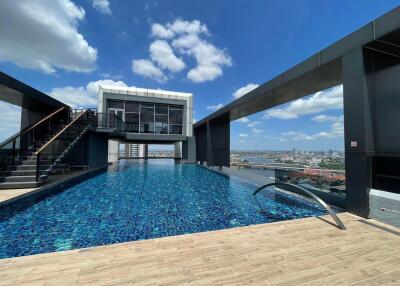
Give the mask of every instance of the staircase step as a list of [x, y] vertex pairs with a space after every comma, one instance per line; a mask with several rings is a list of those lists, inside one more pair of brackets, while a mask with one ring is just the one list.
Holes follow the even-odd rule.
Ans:
[[[0, 182], [34, 182], [36, 178], [36, 176], [9, 176], [1, 178], [0, 177]], [[47, 179], [47, 176], [41, 176], [41, 180]]]
[[[22, 165], [14, 166], [16, 165], [10, 166], [8, 166], [8, 171], [22, 170], [27, 171], [31, 171], [36, 170], [36, 164], [32, 165]], [[49, 165], [40, 165], [40, 169], [43, 170], [44, 170], [51, 166]]]
[[30, 188], [34, 188], [38, 187], [44, 183], [42, 182], [37, 182], [31, 181], [33, 182], [6, 182], [0, 183], [0, 189], [17, 189]]
[[[14, 163], [16, 163], [16, 165], [36, 165], [36, 160], [18, 160]], [[51, 161], [49, 160], [41, 160], [40, 163], [46, 165], [50, 165]]]
[[10, 171], [4, 171], [0, 172], [0, 177], [15, 176], [35, 176], [36, 174], [36, 170], [14, 170]]

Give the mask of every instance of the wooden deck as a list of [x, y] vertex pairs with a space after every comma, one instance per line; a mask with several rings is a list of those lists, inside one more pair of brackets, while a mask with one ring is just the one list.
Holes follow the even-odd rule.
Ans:
[[24, 189], [6, 189], [0, 190], [0, 203], [2, 203], [15, 198], [23, 195], [28, 194], [33, 191], [37, 189], [35, 188], [26, 188]]
[[199, 285], [391, 285], [400, 285], [400, 230], [372, 220], [365, 220], [346, 213], [340, 215], [349, 229], [343, 232], [320, 218], [310, 218], [224, 230], [126, 243], [76, 250], [0, 260], [0, 285], [178, 285], [182, 284]]

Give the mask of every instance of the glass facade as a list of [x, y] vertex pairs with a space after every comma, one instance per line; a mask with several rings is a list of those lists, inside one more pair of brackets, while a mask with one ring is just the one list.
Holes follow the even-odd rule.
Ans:
[[125, 121], [125, 127], [127, 132], [138, 133], [167, 134], [182, 134], [183, 130], [182, 128], [183, 124], [183, 105], [174, 105], [126, 101], [109, 100], [107, 107], [108, 112], [116, 112], [113, 110], [123, 110], [125, 116], [118, 116]]

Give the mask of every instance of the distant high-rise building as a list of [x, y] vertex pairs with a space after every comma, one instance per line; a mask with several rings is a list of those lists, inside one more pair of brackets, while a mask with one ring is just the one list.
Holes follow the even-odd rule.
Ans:
[[146, 144], [128, 144], [128, 152], [129, 158], [144, 158], [148, 156], [148, 145]]

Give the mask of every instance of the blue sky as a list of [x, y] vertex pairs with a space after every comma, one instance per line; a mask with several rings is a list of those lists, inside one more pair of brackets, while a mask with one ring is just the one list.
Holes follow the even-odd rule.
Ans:
[[[75, 106], [92, 106], [96, 104], [96, 90], [99, 83], [155, 88], [194, 93], [194, 116], [197, 121], [241, 94], [237, 90], [246, 91], [270, 79], [377, 17], [399, 5], [400, 1], [388, 0], [339, 0], [221, 1], [207, 0], [189, 1], [183, 0], [175, 1], [59, 0], [17, 1], [5, 0], [0, 2], [0, 70], [38, 89]], [[247, 149], [278, 150], [295, 148], [307, 150], [343, 149], [343, 121], [341, 103], [341, 89], [338, 87], [293, 103], [257, 114], [232, 124], [231, 149]], [[18, 109], [2, 103], [0, 107], [0, 120], [5, 123], [0, 128], [0, 140], [14, 133], [18, 124]]]

